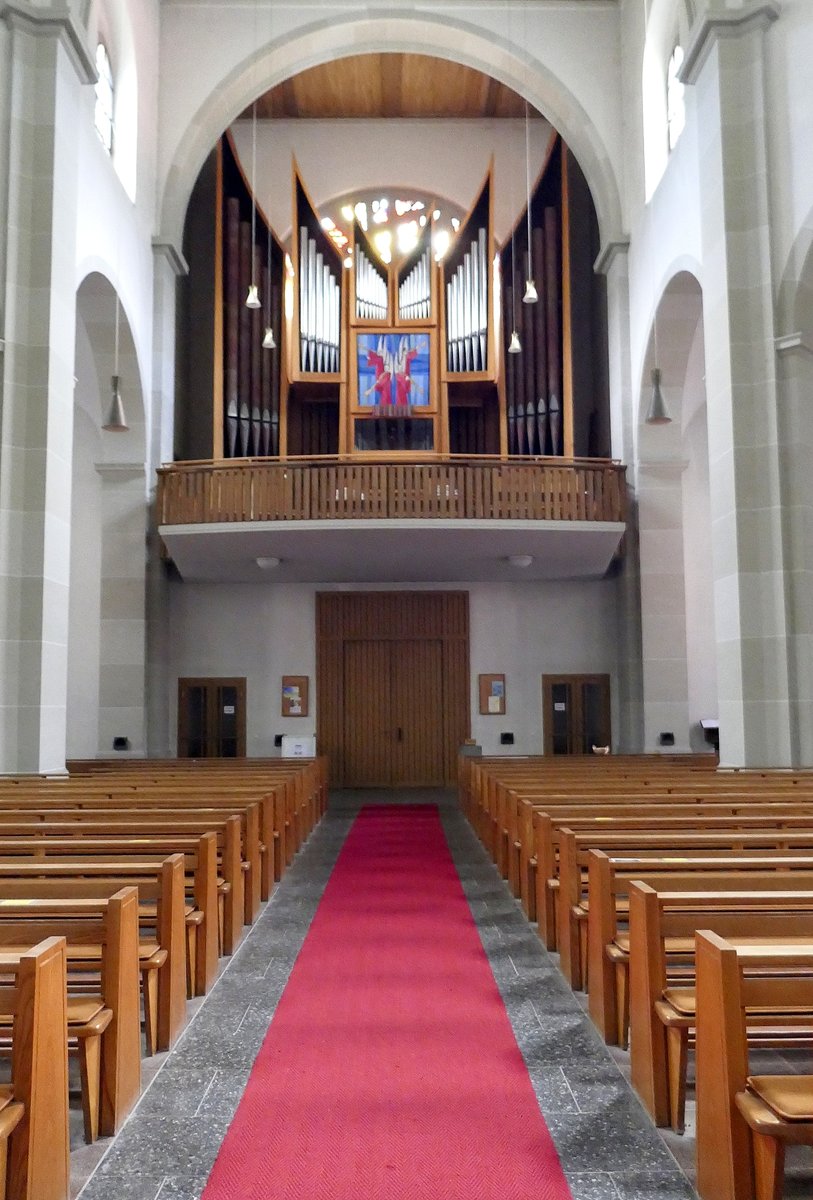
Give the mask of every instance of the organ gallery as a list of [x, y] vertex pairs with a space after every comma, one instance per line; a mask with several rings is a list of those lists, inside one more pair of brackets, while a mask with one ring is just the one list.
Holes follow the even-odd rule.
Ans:
[[600, 242], [592, 199], [576, 160], [558, 136], [552, 134], [540, 172], [506, 228], [495, 228], [495, 195], [500, 184], [492, 161], [485, 161], [481, 186], [474, 196], [454, 196], [454, 180], [448, 184], [459, 214], [440, 231], [439, 218], [448, 201], [396, 201], [400, 209], [413, 207], [411, 242], [384, 250], [366, 204], [344, 205], [341, 225], [323, 214], [295, 160], [291, 165], [291, 212], [288, 230], [273, 229], [229, 134], [225, 134], [202, 169], [189, 206], [183, 249], [191, 270], [182, 287], [176, 453], [180, 459], [247, 459], [489, 456], [527, 458], [608, 457], [609, 433], [604, 281], [592, 271]]

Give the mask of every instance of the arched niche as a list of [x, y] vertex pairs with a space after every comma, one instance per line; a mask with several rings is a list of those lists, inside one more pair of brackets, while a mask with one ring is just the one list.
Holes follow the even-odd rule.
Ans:
[[109, 415], [116, 350], [116, 293], [108, 278], [97, 271], [84, 278], [76, 295], [75, 383], [72, 472], [70, 595], [68, 619], [68, 702], [67, 739], [68, 757], [91, 757], [112, 752], [113, 737], [127, 737], [133, 753], [144, 752], [144, 601], [146, 505], [144, 400], [136, 353], [126, 312], [120, 305], [118, 366], [128, 431], [111, 433], [101, 428]]
[[[661, 295], [652, 324], [641, 375], [636, 483], [639, 524], [644, 691], [645, 748], [653, 752], [663, 747], [662, 735], [672, 733], [678, 750], [708, 751], [699, 723], [702, 718], [717, 718], [716, 638], [714, 620], [714, 576], [711, 549], [710, 485], [705, 385], [705, 356], [702, 289], [696, 275], [681, 269], [670, 278]], [[651, 372], [656, 367], [661, 371], [661, 388], [672, 421], [662, 426], [646, 424], [653, 387]]]
[[810, 465], [813, 460], [813, 278], [813, 211], [803, 224], [792, 247], [779, 291], [777, 319], [777, 429], [781, 468], [780, 481], [787, 592], [788, 656], [793, 766], [813, 767], [813, 566], [813, 476]]

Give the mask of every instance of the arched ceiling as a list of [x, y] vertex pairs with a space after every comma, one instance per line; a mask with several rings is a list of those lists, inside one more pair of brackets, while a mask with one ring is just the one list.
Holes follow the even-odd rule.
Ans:
[[517, 118], [525, 115], [525, 102], [517, 93], [481, 72], [445, 59], [406, 53], [372, 53], [342, 58], [304, 71], [273, 88], [257, 99], [258, 118], [316, 119], [335, 118]]

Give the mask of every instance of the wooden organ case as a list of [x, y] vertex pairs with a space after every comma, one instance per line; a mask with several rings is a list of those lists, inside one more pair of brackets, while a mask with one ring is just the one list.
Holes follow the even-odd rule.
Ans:
[[[493, 163], [442, 261], [435, 260], [432, 219], [420, 229], [418, 242], [407, 255], [385, 264], [358, 220], [353, 223], [348, 250], [342, 253], [328, 234], [294, 162], [290, 248], [287, 253], [257, 205], [253, 247], [251, 239], [253, 197], [227, 134], [201, 173], [188, 211], [184, 247], [191, 271], [181, 294], [176, 457], [190, 459], [358, 457], [427, 458], [442, 456], [605, 457], [610, 449], [604, 287], [591, 268], [598, 249], [597, 222], [585, 180], [567, 147], [554, 135], [530, 202], [501, 246], [495, 240]], [[530, 253], [539, 301], [522, 303]], [[262, 309], [246, 309], [245, 298], [250, 281], [257, 282]], [[265, 326], [273, 328], [275, 347], [263, 348]], [[508, 352], [513, 332], [518, 334], [521, 352]]]

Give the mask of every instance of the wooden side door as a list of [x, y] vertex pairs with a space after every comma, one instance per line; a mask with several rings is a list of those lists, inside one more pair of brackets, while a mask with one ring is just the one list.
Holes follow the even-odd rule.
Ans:
[[591, 754], [593, 745], [611, 745], [610, 706], [610, 676], [603, 674], [590, 675], [560, 675], [542, 676], [544, 753], [554, 755]]
[[204, 678], [178, 680], [178, 756], [196, 758], [218, 757], [229, 758], [246, 756], [246, 678], [216, 679]]
[[392, 772], [393, 724], [391, 706], [390, 645], [387, 641], [367, 640], [353, 640], [344, 642], [343, 731], [343, 786], [390, 786]]
[[441, 640], [399, 640], [391, 643], [391, 708], [395, 727], [392, 760], [392, 783], [397, 786], [442, 786], [444, 782], [443, 665], [443, 644]]

